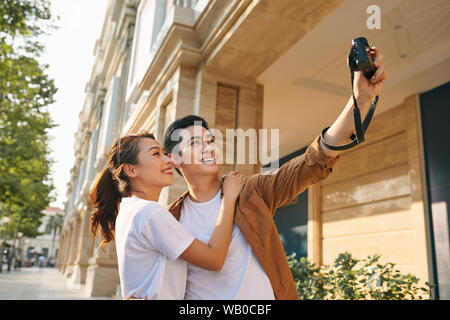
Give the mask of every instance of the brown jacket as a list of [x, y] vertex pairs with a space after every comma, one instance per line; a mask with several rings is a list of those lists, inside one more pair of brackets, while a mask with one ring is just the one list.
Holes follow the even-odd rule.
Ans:
[[[261, 173], [248, 177], [236, 203], [234, 222], [242, 233], [267, 274], [277, 300], [298, 299], [296, 289], [279, 235], [273, 220], [274, 211], [284, 203], [288, 202], [307, 189], [308, 186], [326, 178], [339, 157], [333, 158], [327, 156], [319, 147], [319, 135], [309, 146], [305, 153], [291, 160], [269, 174]], [[178, 221], [181, 214], [182, 203], [189, 191], [185, 191], [180, 198], [168, 206], [168, 209]]]

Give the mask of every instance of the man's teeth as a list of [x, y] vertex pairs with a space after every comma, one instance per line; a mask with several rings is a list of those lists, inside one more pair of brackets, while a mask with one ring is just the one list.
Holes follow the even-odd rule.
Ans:
[[166, 173], [165, 174], [173, 172], [170, 170], [172, 169], [166, 169], [168, 170], [163, 170], [162, 173]]
[[203, 163], [212, 163], [216, 160], [213, 158], [205, 158], [204, 160], [203, 158]]

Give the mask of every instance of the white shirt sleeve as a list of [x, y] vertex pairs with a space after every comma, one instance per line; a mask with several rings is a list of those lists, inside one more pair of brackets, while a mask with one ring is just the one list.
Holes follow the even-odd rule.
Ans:
[[169, 211], [158, 205], [156, 206], [148, 206], [139, 214], [139, 218], [135, 220], [136, 227], [140, 232], [141, 237], [149, 248], [158, 251], [172, 260], [176, 260], [189, 246], [194, 241], [195, 237], [183, 227], [181, 223], [176, 220]]

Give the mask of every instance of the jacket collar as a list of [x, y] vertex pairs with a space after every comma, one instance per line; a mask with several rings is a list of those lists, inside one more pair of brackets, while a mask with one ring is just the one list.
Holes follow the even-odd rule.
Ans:
[[189, 193], [189, 190], [186, 190], [181, 196], [167, 207], [167, 210], [170, 211], [173, 216], [178, 220], [180, 220], [182, 203], [183, 203], [184, 200]]

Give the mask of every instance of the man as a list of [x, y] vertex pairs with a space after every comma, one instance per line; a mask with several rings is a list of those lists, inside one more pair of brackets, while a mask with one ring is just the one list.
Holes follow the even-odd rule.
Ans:
[[[258, 174], [248, 177], [236, 205], [234, 225], [232, 239], [226, 260], [222, 270], [213, 272], [188, 265], [188, 276], [185, 299], [298, 299], [295, 286], [279, 236], [272, 218], [276, 209], [301, 193], [310, 185], [324, 179], [329, 175], [341, 152], [329, 149], [323, 144], [319, 134], [309, 146], [305, 153], [291, 160], [270, 174]], [[164, 136], [164, 149], [171, 155], [176, 169], [184, 177], [189, 189], [177, 200], [168, 207], [169, 211], [197, 238], [207, 243], [217, 220], [221, 201], [220, 194], [221, 180], [218, 175], [220, 167], [216, 159], [220, 157], [213, 138], [204, 119], [196, 116], [187, 116], [172, 123], [167, 129]], [[380, 92], [386, 80], [384, 68], [381, 64], [383, 56], [373, 47], [377, 71], [373, 78], [368, 80], [359, 72], [355, 72], [354, 85], [354, 95], [363, 116], [371, 101]], [[344, 110], [323, 137], [328, 144], [341, 145], [349, 142], [349, 138], [354, 131], [353, 118], [353, 100], [351, 96]], [[187, 135], [175, 138], [177, 131], [182, 129]]]

